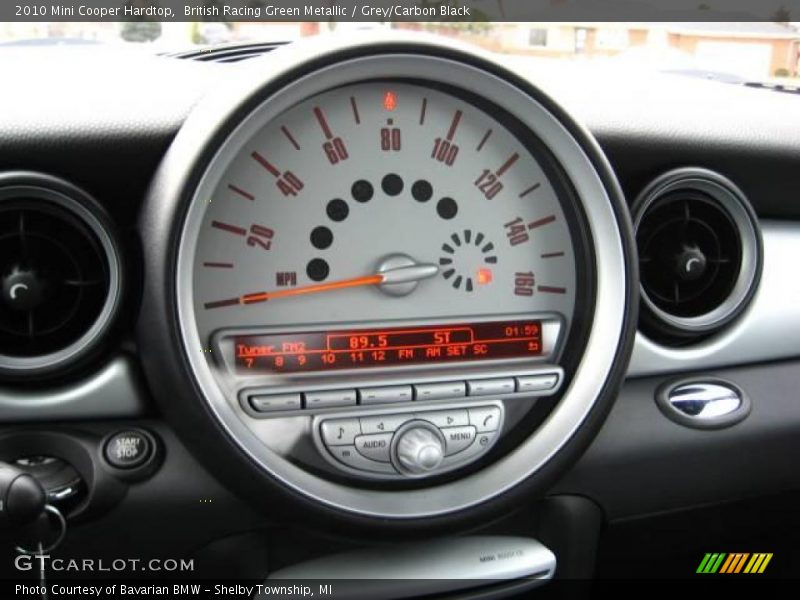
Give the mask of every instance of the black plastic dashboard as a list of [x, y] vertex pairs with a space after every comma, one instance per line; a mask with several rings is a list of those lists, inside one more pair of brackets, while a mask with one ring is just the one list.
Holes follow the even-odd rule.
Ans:
[[[90, 50], [43, 52], [26, 51], [3, 63], [3, 78], [8, 81], [26, 81], [2, 98], [4, 110], [0, 115], [3, 161], [7, 168], [31, 168], [77, 176], [101, 198], [118, 197], [119, 201], [108, 200], [113, 211], [128, 205], [131, 215], [164, 151], [195, 103], [238, 65], [191, 61], [128, 51], [102, 56]], [[537, 67], [531, 71], [538, 84], [582, 120], [601, 143], [630, 199], [656, 174], [676, 165], [699, 164], [726, 172], [746, 190], [761, 218], [797, 218], [800, 210], [792, 198], [797, 196], [798, 184], [793, 176], [798, 147], [797, 103], [792, 95], [759, 89], [742, 88], [668, 75], [626, 78], [624, 73], [593, 72], [576, 68], [575, 78], [559, 70]], [[85, 156], [99, 165], [125, 167], [133, 187], [113, 188], [111, 173], [90, 173], [78, 167], [78, 156]], [[60, 151], [64, 142], [82, 153], [69, 156]], [[44, 74], [38, 78], [24, 78], [31, 70]]]

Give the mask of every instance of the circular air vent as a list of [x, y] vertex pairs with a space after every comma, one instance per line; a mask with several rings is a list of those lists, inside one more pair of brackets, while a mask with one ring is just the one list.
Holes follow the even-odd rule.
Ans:
[[121, 273], [119, 253], [108, 219], [97, 203], [84, 192], [58, 179], [31, 173], [0, 174], [0, 373], [12, 376], [39, 375], [52, 372], [74, 364], [96, 347], [108, 329], [120, 303], [121, 291]]
[[669, 343], [682, 342], [717, 331], [739, 315], [755, 291], [761, 271], [761, 238], [754, 212], [740, 190], [726, 178], [705, 169], [681, 169], [664, 174], [645, 189], [633, 206], [640, 265], [643, 329], [661, 341]]

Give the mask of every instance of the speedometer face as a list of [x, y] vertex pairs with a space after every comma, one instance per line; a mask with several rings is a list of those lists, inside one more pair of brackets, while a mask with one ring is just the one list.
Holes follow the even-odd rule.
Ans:
[[[509, 330], [507, 347], [497, 346], [497, 356], [539, 354], [542, 349], [524, 345], [537, 339], [538, 316], [548, 315], [570, 326], [577, 292], [574, 210], [546, 150], [499, 110], [474, 104], [465, 96], [411, 82], [372, 81], [327, 91], [291, 108], [256, 131], [236, 153], [216, 183], [194, 242], [193, 301], [200, 337], [210, 344], [214, 332], [233, 330], [247, 333], [271, 328], [282, 334], [250, 343], [243, 357], [260, 358], [254, 365], [267, 369], [297, 371], [314, 358], [303, 344], [273, 357], [285, 345], [313, 339], [314, 348], [324, 350], [332, 338], [318, 332], [364, 330], [359, 350], [375, 350], [387, 345], [392, 352], [430, 347], [443, 331], [432, 328], [396, 332], [399, 325], [506, 321], [522, 329], [497, 328], [501, 343]], [[451, 327], [450, 333], [467, 345], [465, 358], [492, 357], [493, 348], [477, 341], [498, 338], [490, 327]], [[295, 341], [284, 334], [300, 327], [318, 333]], [[346, 337], [340, 350], [355, 350]], [[393, 327], [389, 338], [376, 327]]]

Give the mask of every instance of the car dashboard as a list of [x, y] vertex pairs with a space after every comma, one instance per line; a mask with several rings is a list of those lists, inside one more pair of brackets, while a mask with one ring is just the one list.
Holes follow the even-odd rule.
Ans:
[[[130, 51], [26, 49], [0, 65], [6, 88], [0, 98], [0, 460], [38, 476], [70, 527], [55, 555], [95, 557], [125, 555], [194, 558], [208, 576], [311, 578], [359, 564], [375, 578], [462, 578], [473, 554], [521, 543], [542, 578], [618, 577], [634, 562], [640, 576], [663, 576], [631, 548], [665, 539], [669, 559], [682, 566], [729, 527], [676, 534], [707, 512], [775, 506], [774, 520], [788, 519], [797, 485], [800, 290], [793, 257], [800, 256], [800, 105], [792, 94], [654, 73], [634, 78], [621, 71], [552, 68], [417, 36], [355, 37], [258, 48], [257, 56], [231, 63], [210, 53], [159, 56]], [[374, 563], [370, 547], [395, 557], [395, 571]], [[414, 562], [417, 555], [449, 565], [444, 576]], [[772, 542], [790, 547], [795, 535], [776, 524]], [[518, 576], [512, 571], [477, 574], [487, 580]]]

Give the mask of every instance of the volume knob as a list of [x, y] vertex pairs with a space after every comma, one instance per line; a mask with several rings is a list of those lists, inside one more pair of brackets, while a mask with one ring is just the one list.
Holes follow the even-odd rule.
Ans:
[[395, 452], [396, 466], [402, 471], [412, 475], [420, 475], [434, 471], [441, 463], [445, 455], [444, 443], [440, 433], [428, 424], [420, 421], [409, 424], [407, 428], [401, 431], [398, 435], [395, 446]]

